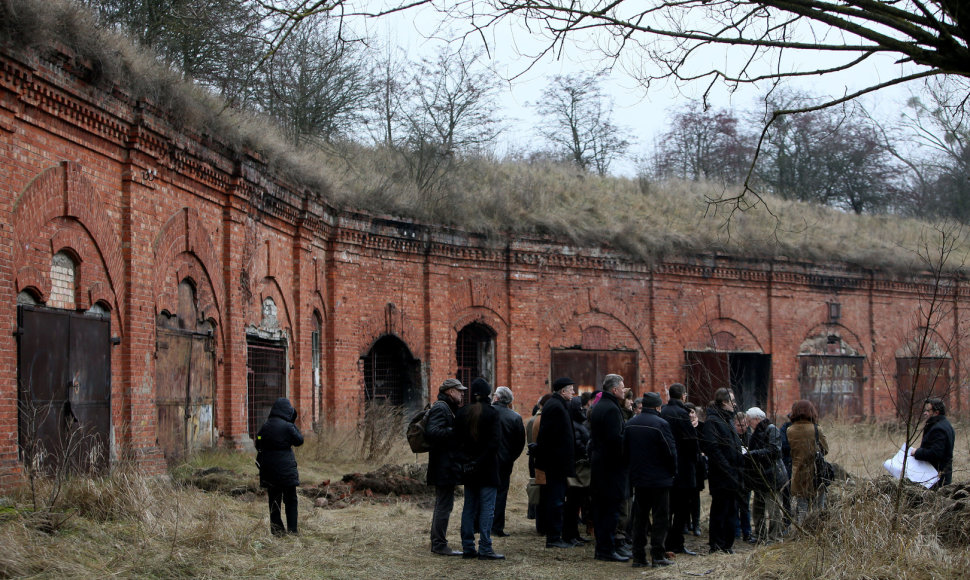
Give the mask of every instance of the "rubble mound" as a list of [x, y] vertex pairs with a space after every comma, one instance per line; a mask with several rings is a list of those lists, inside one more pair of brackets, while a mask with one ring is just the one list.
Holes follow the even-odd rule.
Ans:
[[302, 488], [302, 493], [315, 500], [315, 506], [327, 509], [340, 509], [365, 502], [387, 504], [402, 499], [407, 499], [422, 505], [432, 505], [434, 497], [434, 488], [425, 483], [424, 474], [427, 465], [384, 465], [375, 471], [366, 473], [352, 473], [344, 475], [339, 482], [325, 481], [316, 486]]

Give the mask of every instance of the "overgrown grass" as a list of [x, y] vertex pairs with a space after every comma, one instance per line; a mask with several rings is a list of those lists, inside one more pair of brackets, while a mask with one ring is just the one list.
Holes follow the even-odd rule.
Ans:
[[[107, 93], [118, 87], [134, 101], [142, 99], [153, 104], [176, 130], [200, 136], [202, 143], [212, 141], [234, 151], [254, 153], [277, 178], [302, 188], [340, 208], [382, 213], [433, 224], [443, 224], [490, 236], [491, 242], [502, 246], [510, 236], [545, 235], [583, 246], [607, 245], [644, 262], [700, 253], [725, 253], [744, 257], [842, 261], [864, 267], [910, 272], [924, 267], [914, 257], [927, 223], [890, 216], [854, 216], [828, 208], [766, 197], [766, 204], [733, 213], [710, 202], [737, 195], [739, 187], [680, 181], [659, 182], [590, 175], [569, 166], [542, 161], [460, 158], [433, 188], [420, 191], [409, 178], [400, 151], [351, 143], [332, 144], [319, 149], [293, 149], [269, 120], [227, 107], [221, 100], [161, 65], [159, 59], [113, 31], [101, 29], [92, 15], [71, 0], [5, 0], [0, 3], [0, 51], [36, 59], [38, 54], [50, 58], [64, 48], [80, 57], [74, 65], [85, 82]], [[962, 238], [953, 253], [961, 258], [970, 254], [970, 242]], [[962, 259], [954, 259], [947, 267], [963, 270]]]
[[[401, 577], [498, 578], [539, 578], [642, 577], [643, 573], [626, 565], [593, 561], [591, 548], [547, 551], [525, 514], [526, 463], [521, 459], [513, 476], [507, 527], [513, 536], [495, 539], [495, 548], [509, 557], [506, 562], [483, 562], [431, 556], [427, 547], [431, 513], [402, 498], [385, 505], [363, 503], [341, 510], [315, 509], [310, 498], [300, 496], [300, 536], [277, 538], [270, 535], [264, 495], [204, 491], [185, 482], [178, 474], [216, 468], [234, 473], [240, 481], [255, 482], [256, 472], [250, 454], [218, 451], [201, 454], [173, 472], [173, 478], [150, 478], [122, 466], [103, 478], [69, 480], [59, 510], [73, 515], [56, 533], [39, 532], [23, 492], [14, 490], [0, 505], [8, 505], [0, 514], [0, 577], [150, 577], [397, 578]], [[952, 544], [940, 531], [969, 523], [953, 506], [960, 502], [918, 489], [908, 489], [898, 532], [892, 532], [890, 486], [880, 472], [862, 473], [895, 451], [894, 430], [883, 425], [822, 424], [833, 447], [832, 458], [848, 468], [854, 480], [830, 489], [830, 510], [782, 543], [756, 549], [740, 543], [737, 554], [678, 558], [674, 567], [647, 571], [649, 577], [771, 578], [960, 578], [970, 564], [965, 544]], [[348, 452], [334, 454], [335, 463], [312, 459], [335, 439], [360, 444], [359, 432], [335, 430], [322, 437], [314, 436], [298, 454], [304, 485], [312, 485], [307, 476], [370, 470], [386, 462], [413, 462], [416, 458], [401, 447], [376, 461], [363, 461]], [[967, 482], [970, 424], [957, 424], [957, 480]], [[448, 537], [457, 546], [462, 499], [457, 498]], [[688, 546], [703, 551], [707, 535], [688, 538]]]

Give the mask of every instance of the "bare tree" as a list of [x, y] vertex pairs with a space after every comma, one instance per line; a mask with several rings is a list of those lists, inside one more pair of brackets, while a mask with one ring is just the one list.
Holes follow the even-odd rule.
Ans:
[[756, 135], [747, 129], [732, 110], [704, 110], [699, 103], [693, 102], [686, 108], [673, 114], [670, 118], [667, 129], [659, 137], [653, 157], [653, 170], [658, 178], [677, 177], [696, 181], [706, 179], [730, 183], [741, 183], [748, 168]]
[[953, 218], [965, 224], [970, 222], [970, 120], [966, 116], [964, 108], [970, 89], [965, 79], [956, 79], [949, 82], [928, 82], [927, 90], [920, 96], [913, 96], [901, 116], [901, 120], [892, 137], [886, 136], [887, 142], [902, 142], [909, 146], [892, 145], [893, 154], [909, 167], [910, 173], [907, 190], [910, 196], [905, 210], [915, 215], [933, 218]]
[[253, 72], [266, 48], [262, 36], [261, 17], [254, 2], [230, 0], [175, 0], [163, 2], [156, 0], [84, 0], [87, 4], [97, 11], [104, 22], [123, 31], [136, 42], [155, 51], [166, 63], [197, 81], [215, 89], [233, 103], [244, 104], [250, 102]]
[[309, 140], [328, 142], [350, 135], [362, 119], [371, 90], [366, 61], [367, 52], [361, 43], [343, 43], [338, 39], [329, 20], [317, 21], [314, 27], [301, 28], [263, 64], [264, 71], [259, 75], [258, 102], [262, 110], [278, 119], [286, 134], [297, 144]]
[[388, 46], [380, 58], [378, 58], [370, 73], [371, 79], [367, 124], [374, 143], [391, 148], [396, 142], [397, 136], [401, 133], [406, 99], [406, 89], [408, 82], [406, 71], [409, 63], [401, 57], [397, 51]]
[[560, 75], [553, 76], [550, 84], [543, 92], [541, 100], [535, 104], [536, 111], [546, 120], [538, 130], [565, 159], [586, 171], [593, 170], [605, 176], [611, 163], [625, 154], [630, 145], [625, 131], [612, 122], [613, 110], [612, 100], [603, 94], [600, 84], [603, 73], [590, 74]]
[[[885, 208], [894, 189], [897, 169], [877, 127], [860, 108], [844, 105], [805, 112], [801, 114], [776, 118], [764, 134], [755, 174], [766, 189], [782, 197], [827, 205], [856, 213], [880, 211]], [[810, 97], [797, 94], [777, 93], [767, 98], [769, 118], [779, 109], [795, 109], [813, 101]]]
[[401, 141], [394, 145], [402, 152], [410, 175], [421, 191], [430, 191], [447, 172], [465, 155], [481, 153], [492, 145], [500, 132], [500, 126], [496, 117], [498, 79], [481, 65], [481, 53], [467, 54], [460, 51], [453, 52], [445, 48], [434, 58], [425, 60], [410, 79], [411, 90], [404, 114], [405, 132]]

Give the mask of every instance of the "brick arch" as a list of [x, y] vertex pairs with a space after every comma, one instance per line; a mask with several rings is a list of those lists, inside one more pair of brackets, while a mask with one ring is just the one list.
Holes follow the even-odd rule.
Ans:
[[491, 328], [497, 335], [501, 336], [507, 333], [508, 324], [500, 314], [490, 308], [482, 306], [472, 306], [464, 309], [456, 315], [452, 329], [456, 333], [469, 324], [479, 322]]
[[[700, 351], [709, 350], [727, 350], [737, 352], [753, 352], [764, 353], [765, 351], [754, 333], [739, 321], [729, 318], [716, 318], [707, 321], [694, 330], [685, 343], [684, 349]], [[730, 334], [733, 338], [731, 348], [719, 348], [716, 338], [723, 333]]]
[[51, 283], [50, 279], [33, 266], [29, 265], [25, 265], [18, 269], [15, 284], [16, 293], [18, 294], [26, 290], [33, 290], [38, 296], [39, 302], [46, 303], [50, 297]]
[[[574, 315], [564, 326], [564, 332], [559, 334], [560, 338], [558, 342], [552, 342], [549, 346], [558, 347], [567, 347], [581, 344], [583, 331], [591, 327], [600, 327], [605, 329], [618, 328], [626, 332], [627, 338], [633, 343], [629, 347], [636, 347], [646, 359], [647, 352], [640, 338], [632, 327], [617, 316], [610, 312], [605, 312], [601, 310], [592, 310]], [[616, 333], [610, 332], [611, 336]]]
[[118, 318], [123, 320], [125, 316], [123, 303], [117, 300], [119, 285], [123, 284], [125, 271], [120, 242], [109, 220], [102, 197], [98, 191], [83, 174], [81, 164], [77, 162], [66, 161], [46, 170], [33, 179], [15, 200], [13, 206], [12, 224], [14, 244], [14, 267], [19, 269], [28, 264], [27, 252], [31, 243], [37, 241], [36, 236], [48, 223], [59, 218], [71, 219], [77, 222], [93, 243], [93, 247], [105, 271], [111, 294], [115, 296], [114, 307], [118, 312]]
[[[195, 280], [198, 289], [206, 291], [220, 320], [225, 293], [222, 278], [211, 274], [220, 271], [220, 263], [217, 252], [195, 209], [184, 207], [169, 218], [160, 230], [153, 244], [153, 248], [156, 264], [153, 290], [156, 307], [156, 313], [161, 311], [162, 295], [166, 292], [165, 281], [174, 271], [180, 282], [184, 278], [177, 273], [188, 264], [194, 264], [198, 269]], [[202, 295], [199, 299], [202, 305]]]
[[921, 327], [914, 329], [908, 334], [911, 338], [902, 342], [898, 348], [894, 350], [894, 356], [898, 358], [903, 357], [916, 357], [919, 349], [919, 344], [920, 338], [924, 333], [928, 333], [928, 349], [923, 355], [924, 357], [935, 358], [952, 358], [951, 345], [935, 330], [931, 328]]
[[868, 356], [865, 350], [862, 342], [857, 334], [849, 328], [841, 324], [824, 324], [817, 324], [803, 334], [803, 338], [799, 346], [799, 350], [798, 354], [822, 354], [820, 353], [806, 351], [810, 346], [811, 341], [832, 335], [836, 335], [852, 349], [854, 355]]
[[280, 323], [280, 330], [287, 330], [287, 334], [290, 340], [295, 340], [294, 329], [291, 313], [291, 308], [281, 285], [276, 278], [268, 277], [262, 279], [259, 295], [258, 308], [250, 311], [251, 315], [255, 313], [256, 321], [250, 320], [251, 325], [258, 327], [262, 319], [262, 303], [267, 298], [273, 298], [277, 305], [277, 319]]
[[155, 316], [165, 311], [171, 314], [176, 312], [178, 299], [177, 288], [182, 281], [187, 279], [193, 282], [196, 292], [196, 298], [199, 313], [203, 315], [206, 320], [210, 319], [214, 321], [220, 344], [225, 344], [225, 329], [222, 323], [222, 318], [212, 281], [207, 272], [195, 254], [183, 253], [175, 257], [174, 261], [169, 264], [170, 268], [174, 266], [174, 288], [167, 282], [169, 278], [165, 275], [156, 285]]

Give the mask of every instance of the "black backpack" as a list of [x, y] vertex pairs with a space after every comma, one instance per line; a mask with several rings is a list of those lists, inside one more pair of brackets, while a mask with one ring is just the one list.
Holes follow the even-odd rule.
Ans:
[[430, 410], [432, 405], [430, 404], [417, 413], [409, 422], [406, 432], [406, 436], [410, 449], [415, 453], [422, 453], [429, 452], [432, 447], [426, 436], [426, 429]]

